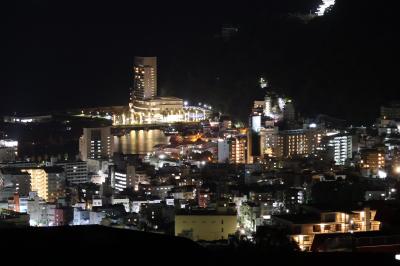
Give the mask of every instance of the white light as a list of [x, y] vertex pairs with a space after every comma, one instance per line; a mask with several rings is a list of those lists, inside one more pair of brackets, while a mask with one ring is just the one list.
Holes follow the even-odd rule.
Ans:
[[317, 127], [316, 123], [312, 123], [308, 126], [311, 128], [316, 128]]
[[188, 101], [184, 101], [184, 106], [188, 106]]
[[396, 254], [395, 257], [396, 260], [400, 260], [400, 254]]
[[378, 177], [382, 179], [383, 179], [387, 177], [387, 173], [385, 171], [381, 170], [379, 170], [378, 173]]
[[317, 15], [319, 16], [323, 16], [327, 8], [328, 8], [334, 5], [335, 4], [335, 0], [323, 0], [323, 2], [318, 8]]

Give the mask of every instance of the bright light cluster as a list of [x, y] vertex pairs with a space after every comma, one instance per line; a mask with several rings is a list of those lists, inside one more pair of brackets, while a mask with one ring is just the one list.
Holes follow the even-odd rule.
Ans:
[[323, 16], [327, 8], [328, 8], [334, 5], [335, 4], [335, 0], [323, 0], [323, 3], [318, 7], [317, 14], [319, 16]]

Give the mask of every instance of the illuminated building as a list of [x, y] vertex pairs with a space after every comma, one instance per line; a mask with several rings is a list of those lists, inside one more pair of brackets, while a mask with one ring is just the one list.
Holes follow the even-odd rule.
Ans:
[[287, 157], [300, 155], [304, 155], [308, 154], [308, 144], [307, 137], [304, 130], [290, 130], [286, 131], [279, 132], [278, 140], [278, 144], [277, 155], [279, 157]]
[[327, 211], [313, 210], [313, 213], [293, 215], [272, 216], [274, 221], [277, 225], [286, 227], [291, 231], [290, 236], [299, 246], [301, 250], [310, 251], [315, 235], [319, 234], [342, 233], [356, 232], [373, 231], [380, 231], [380, 222], [375, 220], [376, 210], [370, 210], [369, 207], [361, 210], [345, 211]]
[[227, 240], [229, 235], [231, 235], [235, 233], [237, 229], [237, 214], [233, 211], [206, 210], [193, 210], [189, 211], [187, 210], [178, 212], [175, 216], [175, 235], [188, 238], [194, 241], [204, 240], [206, 241]]
[[230, 163], [237, 164], [245, 164], [246, 162], [246, 158], [247, 138], [244, 136], [237, 136], [237, 137], [230, 139]]
[[[175, 97], [154, 97], [150, 99], [140, 100], [135, 100], [132, 105], [132, 116], [130, 119], [134, 122], [137, 121], [142, 124], [151, 123], [164, 123], [189, 120], [190, 118], [188, 113], [184, 111], [183, 100]], [[126, 120], [130, 118], [128, 117], [127, 116]], [[128, 124], [127, 122], [122, 124]]]
[[[286, 103], [291, 103], [291, 100], [278, 96], [276, 93], [272, 92], [267, 92], [264, 102], [264, 116], [272, 119], [276, 121], [283, 119], [285, 106], [288, 104]], [[294, 114], [294, 108], [292, 108], [293, 106], [289, 107], [289, 108], [287, 112], [288, 115], [292, 115], [292, 111]]]
[[228, 140], [220, 139], [218, 141], [218, 163], [225, 163], [229, 162], [229, 154], [230, 146], [228, 142]]
[[279, 132], [278, 139], [276, 154], [277, 157], [281, 157], [302, 156], [308, 155], [316, 153], [317, 148], [322, 140], [322, 132], [317, 130], [312, 129], [308, 130], [299, 129], [297, 130], [288, 130]]
[[265, 127], [260, 129], [260, 136], [261, 154], [263, 154], [271, 156], [275, 156], [277, 147], [279, 130], [278, 127], [270, 126], [272, 127]]
[[262, 115], [263, 113], [265, 101], [254, 101], [253, 109], [252, 110], [252, 114], [255, 115]]
[[65, 174], [64, 170], [60, 167], [45, 167], [41, 168], [23, 169], [22, 171], [29, 173], [31, 177], [31, 191], [35, 191], [39, 197], [43, 199], [48, 202], [54, 202], [60, 197], [65, 196]]
[[136, 176], [135, 166], [128, 165], [125, 171], [120, 171], [116, 170], [116, 171], [111, 170], [111, 186], [117, 190], [122, 191], [127, 188], [131, 188], [133, 190], [138, 187], [139, 184]]
[[238, 218], [240, 226], [247, 232], [252, 232], [252, 233], [256, 232], [258, 226], [261, 226], [266, 224], [270, 221], [271, 217], [270, 212], [264, 203], [257, 203], [249, 201], [250, 202], [245, 202], [241, 204], [240, 209], [240, 214]]
[[247, 137], [245, 136], [238, 136], [234, 137], [231, 137], [225, 140], [223, 139], [218, 140], [218, 161], [219, 163], [242, 164], [246, 163], [247, 151], [246, 153], [247, 145]]
[[212, 109], [211, 106], [199, 104], [198, 106], [189, 106], [187, 101], [174, 97], [157, 97], [157, 57], [135, 57], [133, 72], [134, 75], [133, 88], [130, 94], [129, 107], [127, 110], [121, 107], [109, 109], [103, 108], [97, 111], [98, 116], [103, 111], [108, 110], [105, 117], [111, 119], [114, 125], [155, 124], [181, 122], [196, 122], [204, 120], [209, 117]]
[[323, 138], [322, 142], [319, 148], [321, 151], [325, 152], [328, 158], [335, 161], [335, 165], [345, 165], [347, 160], [352, 158], [352, 136], [348, 134], [339, 134], [329, 135]]
[[89, 159], [106, 159], [110, 158], [113, 154], [114, 146], [114, 139], [111, 133], [111, 127], [104, 127], [100, 128], [83, 128], [83, 134], [79, 141], [79, 146], [80, 158], [82, 161], [86, 161]]
[[131, 94], [131, 100], [142, 100], [149, 99], [157, 95], [157, 57], [135, 57], [134, 64], [134, 86], [133, 91]]
[[208, 205], [210, 201], [210, 195], [209, 190], [205, 189], [199, 189], [198, 192], [198, 196], [197, 194], [198, 200], [198, 206], [201, 208], [207, 208]]
[[378, 149], [366, 149], [361, 151], [361, 167], [367, 169], [371, 170], [373, 174], [379, 174], [385, 167], [385, 156], [384, 151], [382, 151]]
[[87, 183], [91, 180], [89, 180], [88, 169], [88, 165], [86, 161], [78, 161], [74, 162], [72, 161], [69, 161], [65, 162], [59, 162], [54, 165], [59, 166], [63, 168], [65, 172], [66, 180], [71, 184], [80, 184]]

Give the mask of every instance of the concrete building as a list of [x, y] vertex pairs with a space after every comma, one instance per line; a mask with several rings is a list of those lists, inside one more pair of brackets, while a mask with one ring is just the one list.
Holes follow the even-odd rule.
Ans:
[[59, 167], [44, 167], [40, 168], [36, 168], [26, 169], [21, 170], [30, 174], [31, 178], [31, 191], [37, 192], [38, 196], [48, 202], [54, 202], [60, 197], [65, 196], [65, 173], [63, 168]]
[[111, 200], [111, 204], [114, 205], [118, 205], [120, 204], [124, 206], [125, 210], [127, 213], [131, 212], [131, 206], [129, 198], [123, 198], [113, 197]]
[[271, 220], [271, 213], [267, 207], [267, 206], [262, 203], [245, 202], [241, 205], [240, 210], [239, 223], [241, 227], [247, 232], [256, 232], [257, 227], [268, 224]]
[[246, 163], [247, 153], [247, 136], [234, 136], [236, 137], [231, 137], [227, 139], [218, 139], [218, 161], [219, 163], [242, 164]]
[[135, 166], [129, 165], [128, 165], [125, 170], [111, 170], [111, 187], [119, 191], [122, 191], [127, 188], [131, 188], [133, 191], [138, 186], [139, 182], [139, 181], [136, 174], [136, 170]]
[[15, 161], [16, 157], [18, 154], [18, 141], [10, 139], [1, 139], [0, 142], [0, 162], [10, 162]]
[[25, 172], [21, 171], [21, 169], [10, 167], [3, 167], [5, 168], [0, 168], [0, 191], [8, 190], [9, 192], [13, 194], [18, 193], [19, 196], [28, 196], [30, 191], [31, 191], [31, 178], [30, 174]]
[[286, 130], [288, 131], [283, 131], [279, 133], [278, 139], [278, 143], [277, 156], [280, 157], [288, 157], [308, 154], [308, 140], [306, 134], [304, 130]]
[[194, 241], [204, 240], [206, 241], [227, 240], [229, 235], [231, 235], [235, 233], [237, 229], [237, 217], [236, 212], [234, 212], [211, 210], [203, 210], [181, 211], [175, 215], [175, 235], [177, 236], [186, 237]]
[[134, 62], [134, 70], [133, 68], [134, 75], [134, 86], [133, 91], [131, 95], [131, 100], [143, 100], [151, 98], [157, 96], [157, 57], [135, 57]]
[[345, 165], [346, 161], [352, 158], [352, 136], [348, 134], [338, 134], [340, 133], [324, 137], [319, 148], [326, 156], [330, 160], [335, 161], [335, 165]]
[[218, 163], [225, 163], [229, 162], [229, 152], [230, 148], [229, 145], [228, 140], [220, 139], [218, 141]]
[[400, 120], [400, 103], [393, 103], [387, 106], [381, 106], [380, 114], [381, 112], [381, 118], [391, 120]]
[[282, 157], [303, 156], [312, 154], [316, 153], [319, 146], [321, 142], [323, 134], [320, 131], [312, 129], [307, 130], [303, 129], [298, 129], [296, 130], [287, 130], [279, 132], [277, 148], [276, 155], [278, 157]]
[[296, 118], [295, 109], [293, 104], [292, 101], [287, 101], [283, 111], [283, 119], [286, 121], [294, 121]]
[[317, 234], [342, 233], [372, 231], [376, 231], [380, 230], [380, 222], [375, 220], [376, 210], [372, 210], [368, 208], [365, 208], [360, 210], [346, 211], [331, 211], [333, 210], [326, 211], [314, 209], [313, 208], [312, 213], [305, 214], [291, 215], [273, 216], [273, 220], [276, 225], [285, 227], [291, 231], [290, 235], [291, 239], [298, 243], [300, 248], [305, 251], [310, 251], [314, 237]]
[[80, 158], [82, 161], [86, 161], [89, 159], [109, 159], [113, 155], [114, 145], [114, 139], [111, 133], [111, 127], [103, 127], [101, 128], [83, 128], [83, 134], [79, 141], [79, 146]]
[[230, 152], [229, 162], [232, 164], [244, 164], [246, 163], [247, 151], [246, 153], [247, 145], [247, 137], [245, 136], [239, 136], [232, 138], [229, 140]]
[[168, 197], [170, 193], [175, 186], [173, 185], [158, 185], [156, 186], [152, 186], [151, 189], [151, 195], [152, 195], [164, 200], [164, 199]]
[[261, 155], [264, 155], [275, 156], [277, 151], [278, 137], [279, 131], [278, 127], [272, 126], [268, 127], [265, 127], [261, 128], [259, 133], [260, 135], [260, 145]]
[[70, 184], [81, 184], [90, 182], [88, 171], [88, 163], [85, 161], [69, 161], [67, 162], [59, 162], [54, 165], [64, 168], [66, 179]]
[[31, 193], [27, 202], [27, 214], [28, 212], [30, 218], [30, 222], [29, 222], [31, 226], [48, 226], [49, 224], [48, 218], [47, 215], [47, 206], [45, 201], [40, 197], [38, 195], [36, 192], [32, 192], [34, 193]]
[[385, 168], [385, 155], [384, 151], [377, 149], [365, 149], [361, 151], [361, 166], [363, 169], [367, 169], [371, 171], [372, 174], [376, 175]]
[[29, 215], [28, 215], [24, 213], [18, 213], [10, 210], [2, 209], [0, 207], [0, 228], [4, 226], [7, 227], [7, 226], [18, 227], [28, 227], [29, 225]]

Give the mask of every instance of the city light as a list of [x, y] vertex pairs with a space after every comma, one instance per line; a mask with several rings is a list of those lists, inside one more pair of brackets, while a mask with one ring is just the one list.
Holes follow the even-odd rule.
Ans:
[[400, 174], [400, 166], [396, 166], [395, 168], [395, 172], [396, 174]]
[[318, 7], [317, 14], [318, 16], [322, 16], [326, 13], [325, 12], [327, 9], [335, 4], [335, 0], [323, 0], [323, 3]]
[[378, 170], [378, 177], [382, 179], [386, 178], [387, 177], [387, 173], [386, 172], [382, 170]]

